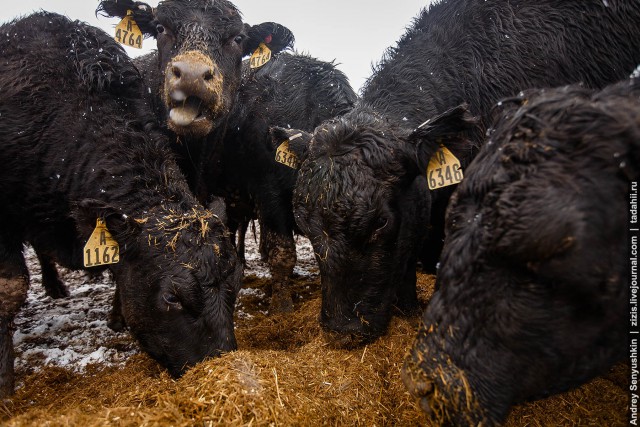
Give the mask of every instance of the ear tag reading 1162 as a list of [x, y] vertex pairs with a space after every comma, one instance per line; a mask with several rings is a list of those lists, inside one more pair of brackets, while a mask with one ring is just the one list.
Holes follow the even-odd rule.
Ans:
[[432, 190], [460, 183], [463, 178], [463, 173], [460, 162], [451, 151], [442, 145], [441, 145], [439, 150], [431, 157], [427, 170], [427, 177], [429, 189]]
[[250, 58], [250, 68], [253, 69], [258, 68], [264, 65], [271, 60], [271, 51], [264, 43], [260, 43], [258, 47], [254, 52]]
[[107, 228], [103, 219], [98, 217], [96, 227], [84, 247], [84, 267], [98, 266], [110, 264], [114, 264], [119, 262], [119, 245], [113, 238]]
[[276, 150], [275, 161], [287, 166], [293, 169], [298, 169], [299, 165], [298, 159], [295, 153], [289, 149], [289, 142], [302, 136], [303, 134], [299, 133], [292, 136], [288, 139], [281, 143]]
[[142, 48], [143, 35], [133, 17], [133, 12], [128, 9], [127, 14], [116, 27], [116, 31], [114, 37], [116, 41], [124, 45], [140, 49]]

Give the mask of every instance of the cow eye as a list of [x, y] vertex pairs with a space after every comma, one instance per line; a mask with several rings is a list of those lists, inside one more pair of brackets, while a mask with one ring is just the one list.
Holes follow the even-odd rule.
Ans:
[[158, 34], [163, 33], [164, 33], [165, 29], [163, 25], [159, 24], [157, 25], [156, 26], [156, 30]]
[[234, 40], [235, 43], [240, 44], [243, 42], [244, 38], [244, 36], [243, 35], [239, 35], [235, 37]]
[[162, 297], [165, 302], [170, 306], [176, 308], [181, 308], [181, 304], [179, 298], [173, 293], [169, 292], [165, 292]]

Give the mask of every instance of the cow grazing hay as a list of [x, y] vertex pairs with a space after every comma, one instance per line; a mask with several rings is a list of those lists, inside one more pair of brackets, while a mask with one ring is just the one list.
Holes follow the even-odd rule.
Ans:
[[[425, 423], [420, 410], [405, 390], [400, 377], [400, 368], [407, 350], [412, 343], [419, 319], [394, 318], [387, 335], [365, 347], [352, 350], [332, 349], [325, 344], [317, 321], [320, 299], [318, 278], [299, 277], [295, 280], [296, 310], [294, 314], [267, 316], [261, 312], [268, 304], [268, 298], [259, 298], [254, 295], [241, 295], [242, 315], [237, 319], [237, 337], [240, 350], [197, 365], [178, 380], [174, 380], [150, 358], [141, 354], [131, 357], [123, 368], [92, 367], [83, 374], [73, 373], [65, 369], [49, 367], [32, 374], [18, 373], [18, 379], [23, 385], [14, 397], [0, 404], [0, 424], [15, 426], [45, 425], [50, 426], [114, 426], [271, 425], [415, 425]], [[508, 419], [507, 426], [592, 425], [624, 425], [626, 415], [628, 366], [617, 366], [611, 373], [571, 392], [516, 407]], [[420, 300], [425, 303], [433, 290], [433, 276], [418, 274]], [[245, 279], [245, 287], [264, 289], [270, 281], [251, 276]]]

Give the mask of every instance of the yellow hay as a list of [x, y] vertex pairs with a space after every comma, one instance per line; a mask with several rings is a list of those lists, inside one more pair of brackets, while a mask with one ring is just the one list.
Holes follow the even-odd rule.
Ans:
[[[266, 316], [260, 312], [261, 301], [253, 295], [241, 301], [244, 311], [253, 317], [237, 319], [237, 336], [240, 350], [199, 364], [175, 381], [150, 358], [142, 354], [131, 357], [121, 369], [92, 367], [83, 376], [60, 368], [48, 368], [33, 374], [18, 373], [18, 381], [23, 384], [14, 397], [0, 404], [0, 424], [11, 426], [272, 426], [306, 425], [355, 426], [419, 425], [425, 423], [425, 418], [402, 384], [399, 373], [406, 353], [413, 340], [420, 318], [394, 318], [387, 335], [363, 348], [349, 350], [335, 349], [325, 344], [317, 319], [320, 306], [319, 282], [302, 277], [295, 282], [296, 312], [286, 315]], [[574, 391], [515, 407], [507, 421], [506, 426], [608, 425], [625, 425], [628, 367], [618, 366], [612, 372]], [[419, 275], [419, 296], [424, 304], [433, 290], [433, 276]], [[250, 277], [246, 279], [254, 289], [267, 287], [267, 280]]]

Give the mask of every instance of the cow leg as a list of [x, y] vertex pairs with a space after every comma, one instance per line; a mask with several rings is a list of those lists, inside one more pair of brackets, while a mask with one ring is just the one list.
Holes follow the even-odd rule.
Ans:
[[10, 248], [0, 241], [0, 399], [13, 394], [14, 388], [14, 378], [13, 319], [26, 299], [29, 283], [29, 278], [22, 251], [22, 244], [14, 245]]
[[236, 252], [239, 260], [246, 266], [245, 248], [246, 250], [245, 241], [246, 234], [248, 227], [249, 221], [247, 220], [237, 221], [233, 220], [229, 220], [226, 225], [230, 233], [233, 238], [234, 243], [236, 247]]
[[397, 300], [395, 306], [397, 313], [404, 316], [411, 316], [420, 314], [421, 311], [419, 305], [417, 296], [416, 283], [417, 279], [416, 274], [416, 268], [417, 266], [416, 257], [409, 257], [410, 259], [406, 262], [404, 275], [399, 283], [396, 293]]
[[[259, 246], [259, 251], [261, 258], [262, 262], [268, 262], [269, 257], [268, 252], [267, 244], [266, 233], [261, 233], [260, 235]], [[259, 225], [261, 230], [265, 228], [261, 222]]]
[[123, 332], [126, 326], [126, 322], [124, 316], [122, 312], [122, 304], [120, 298], [120, 294], [119, 287], [116, 283], [116, 288], [114, 294], [112, 305], [112, 308], [107, 321], [107, 326], [111, 329], [116, 332]]
[[246, 266], [245, 251], [245, 243], [246, 233], [248, 229], [249, 221], [247, 220], [243, 220], [238, 224], [237, 237], [237, 241], [236, 245], [237, 253], [239, 260]]
[[69, 296], [69, 293], [66, 287], [59, 277], [55, 262], [51, 257], [36, 250], [35, 251], [41, 268], [42, 280], [42, 284], [48, 296], [54, 299], [64, 298]]
[[290, 288], [290, 281], [296, 261], [296, 252], [292, 233], [290, 231], [288, 235], [262, 229], [261, 239], [264, 239], [264, 243], [268, 258], [267, 262], [272, 276], [272, 288], [270, 305], [269, 309], [270, 313], [285, 312], [289, 312], [293, 310], [293, 303]]

